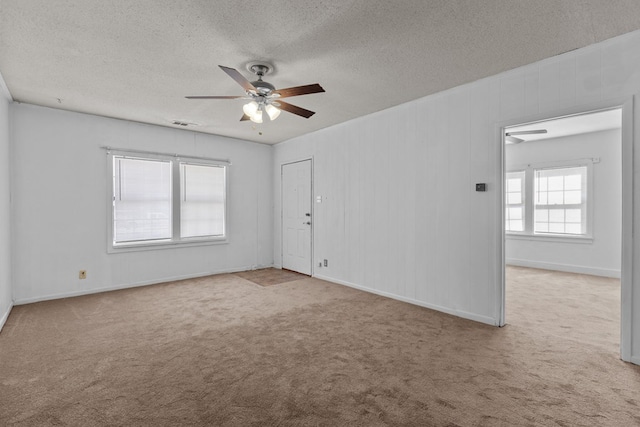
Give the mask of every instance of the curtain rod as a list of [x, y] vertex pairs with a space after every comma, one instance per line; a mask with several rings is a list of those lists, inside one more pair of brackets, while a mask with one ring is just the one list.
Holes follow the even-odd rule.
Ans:
[[127, 149], [119, 148], [107, 146], [102, 146], [99, 148], [107, 150], [107, 154], [111, 151], [130, 153], [137, 154], [145, 154], [158, 155], [172, 157], [189, 159], [198, 160], [202, 160], [213, 161], [227, 164], [228, 165], [232, 164], [229, 159], [220, 159], [188, 155], [184, 155], [175, 153], [166, 153], [150, 151]]

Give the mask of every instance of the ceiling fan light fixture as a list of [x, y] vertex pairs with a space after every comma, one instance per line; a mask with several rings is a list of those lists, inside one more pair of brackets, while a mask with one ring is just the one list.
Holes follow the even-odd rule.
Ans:
[[259, 107], [258, 103], [254, 101], [250, 101], [250, 102], [244, 105], [243, 107], [243, 111], [247, 116], [252, 117], [255, 115], [259, 108]]
[[262, 110], [258, 109], [253, 115], [249, 115], [251, 121], [252, 121], [259, 124], [263, 122], [262, 115]]
[[281, 110], [270, 104], [266, 105], [265, 110], [272, 121], [277, 119], [281, 112]]

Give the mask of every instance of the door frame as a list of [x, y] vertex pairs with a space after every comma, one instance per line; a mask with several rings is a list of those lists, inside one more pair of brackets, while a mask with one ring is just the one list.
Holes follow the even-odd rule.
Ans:
[[280, 165], [280, 265], [283, 269], [284, 249], [284, 218], [283, 214], [284, 210], [283, 171], [284, 166], [306, 161], [310, 161], [310, 181], [310, 189], [311, 187], [310, 196], [311, 197], [310, 204], [311, 216], [310, 239], [311, 274], [312, 278], [315, 272], [314, 251], [314, 229], [315, 225], [314, 194], [314, 161], [313, 156], [282, 162]]
[[504, 132], [506, 127], [550, 120], [558, 117], [587, 114], [593, 112], [622, 108], [621, 138], [622, 170], [622, 227], [621, 276], [620, 357], [623, 361], [632, 362], [632, 342], [633, 332], [632, 315], [633, 303], [632, 299], [633, 283], [633, 226], [634, 162], [633, 158], [634, 144], [634, 103], [640, 95], [635, 95], [631, 97], [617, 98], [549, 112], [519, 117], [495, 123], [495, 135], [494, 140], [499, 142], [496, 153], [499, 166], [496, 178], [497, 204], [498, 213], [496, 226], [498, 232], [496, 249], [497, 271], [496, 295], [494, 315], [500, 327], [505, 325], [506, 266], [505, 257], [505, 203], [504, 186], [506, 169]]

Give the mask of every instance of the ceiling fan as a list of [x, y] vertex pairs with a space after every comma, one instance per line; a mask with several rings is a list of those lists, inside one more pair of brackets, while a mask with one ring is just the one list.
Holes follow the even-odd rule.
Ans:
[[527, 130], [523, 131], [505, 132], [505, 140], [507, 144], [515, 144], [520, 143], [525, 141], [525, 139], [518, 138], [513, 135], [518, 135], [541, 134], [546, 134], [548, 130], [544, 129], [539, 129], [537, 130]]
[[275, 120], [283, 110], [305, 118], [310, 117], [316, 113], [280, 100], [284, 98], [314, 93], [325, 92], [319, 83], [281, 89], [277, 89], [271, 84], [261, 79], [274, 68], [270, 65], [262, 63], [250, 63], [247, 68], [259, 77], [256, 81], [251, 82], [235, 69], [219, 65], [220, 68], [245, 89], [246, 96], [186, 96], [187, 99], [246, 99], [251, 101], [243, 106], [243, 115], [240, 121], [250, 120], [256, 123], [263, 123], [263, 112], [266, 112], [270, 120]]

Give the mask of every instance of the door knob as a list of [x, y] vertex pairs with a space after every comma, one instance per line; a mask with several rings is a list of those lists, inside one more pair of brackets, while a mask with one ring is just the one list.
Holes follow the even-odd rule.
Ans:
[[310, 217], [311, 215], [311, 213], [306, 213], [305, 216]]
[[309, 225], [312, 223], [310, 222], [305, 222], [302, 224]]

